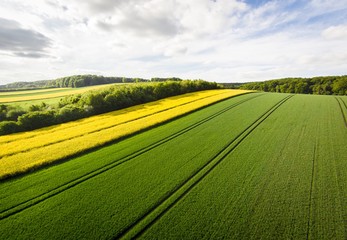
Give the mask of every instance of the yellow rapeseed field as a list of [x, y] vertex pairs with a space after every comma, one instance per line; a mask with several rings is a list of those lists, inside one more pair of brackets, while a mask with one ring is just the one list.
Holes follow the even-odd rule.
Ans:
[[172, 97], [157, 101], [132, 107], [125, 109], [87, 118], [80, 120], [42, 129], [0, 137], [0, 179], [12, 175], [71, 156], [120, 138], [192, 111], [223, 99], [248, 92], [244, 90], [209, 90]]

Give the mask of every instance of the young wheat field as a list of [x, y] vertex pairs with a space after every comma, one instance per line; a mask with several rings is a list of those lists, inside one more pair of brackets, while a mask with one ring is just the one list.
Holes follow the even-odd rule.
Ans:
[[[252, 93], [237, 95], [241, 92], [215, 90], [185, 95], [85, 119], [35, 131], [0, 137], [1, 149], [0, 173], [3, 177], [63, 158], [69, 160], [17, 177], [3, 180], [0, 184], [0, 239], [211, 239], [347, 239], [347, 97], [300, 95], [269, 93]], [[108, 142], [107, 146], [95, 148]], [[86, 152], [90, 147], [95, 150]]]

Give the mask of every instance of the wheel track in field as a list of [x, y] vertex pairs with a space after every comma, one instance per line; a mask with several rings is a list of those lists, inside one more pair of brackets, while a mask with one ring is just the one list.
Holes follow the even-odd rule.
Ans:
[[[342, 101], [347, 111], [347, 106], [346, 102], [341, 98], [343, 97], [339, 97], [341, 101], [341, 103]], [[346, 97], [346, 99], [347, 99], [347, 98]]]
[[[338, 194], [339, 197], [337, 198], [340, 200], [340, 204], [343, 206], [344, 201], [342, 195], [341, 197], [341, 192], [343, 192], [343, 186], [342, 188], [337, 180], [336, 179], [336, 184], [337, 184], [339, 189]], [[339, 97], [340, 101], [341, 99], [342, 105], [343, 105], [345, 110], [346, 110], [346, 115], [343, 116], [347, 116], [347, 106], [346, 102], [341, 98], [343, 97]], [[338, 165], [335, 159], [334, 164], [335, 162], [335, 173], [337, 177], [337, 171]], [[345, 227], [345, 231], [344, 232], [346, 237], [347, 235], [347, 227]], [[346, 125], [345, 125], [347, 129], [347, 124], [345, 121]], [[346, 118], [347, 117], [343, 118], [346, 119]]]
[[105, 172], [116, 167], [133, 159], [155, 148], [160, 146], [165, 143], [170, 141], [209, 121], [226, 112], [246, 102], [252, 100], [256, 98], [265, 95], [263, 94], [258, 94], [251, 97], [237, 102], [201, 120], [179, 131], [168, 136], [167, 137], [149, 145], [133, 153], [105, 165], [65, 183], [46, 192], [29, 199], [16, 205], [1, 211], [0, 214], [0, 220], [7, 218], [24, 210], [29, 208], [54, 196], [66, 190], [76, 186]]
[[315, 173], [315, 163], [317, 158], [317, 154], [318, 142], [316, 138], [313, 151], [312, 165], [311, 178], [310, 186], [309, 199], [308, 214], [307, 225], [306, 236], [306, 240], [308, 240], [310, 235], [311, 221], [312, 208], [313, 196], [314, 181]]
[[227, 144], [210, 160], [198, 169], [184, 181], [173, 189], [157, 203], [149, 209], [141, 216], [131, 224], [120, 232], [114, 239], [137, 239], [163, 216], [167, 212], [171, 209], [199, 183], [204, 178], [214, 169], [240, 144], [263, 122], [277, 109], [289, 99], [295, 95], [288, 95], [288, 96], [279, 101], [259, 117], [250, 125], [238, 135], [233, 140]]
[[[225, 93], [219, 93], [214, 95], [210, 96], [203, 97], [189, 102], [177, 105], [172, 107], [157, 111], [153, 113], [147, 114], [140, 117], [134, 118], [130, 120], [109, 126], [104, 127], [84, 133], [69, 137], [53, 142], [30, 148], [25, 150], [17, 151], [9, 153], [2, 155], [0, 155], [0, 160], [6, 157], [12, 156], [14, 155], [32, 151], [33, 150], [49, 146], [74, 139], [90, 134], [103, 131], [108, 129], [126, 124], [141, 119], [160, 113], [170, 110], [199, 101], [205, 99], [213, 97], [224, 94]], [[34, 136], [30, 136], [18, 139], [6, 141], [4, 144], [23, 140], [33, 138], [38, 136], [36, 135]], [[90, 124], [88, 123], [84, 123], [80, 125], [78, 125], [78, 126]], [[72, 128], [77, 126], [72, 126], [67, 129]], [[56, 131], [51, 131], [48, 133], [53, 133]], [[234, 95], [236, 96], [240, 96], [245, 94], [240, 94], [242, 95]], [[230, 98], [225, 98], [228, 99]]]
[[[337, 101], [341, 112], [345, 127], [347, 128], [347, 121], [346, 116], [344, 112], [343, 107], [344, 105], [346, 112], [347, 110], [347, 106], [346, 104], [341, 98], [335, 97], [336, 101]], [[342, 101], [342, 105], [341, 103]]]

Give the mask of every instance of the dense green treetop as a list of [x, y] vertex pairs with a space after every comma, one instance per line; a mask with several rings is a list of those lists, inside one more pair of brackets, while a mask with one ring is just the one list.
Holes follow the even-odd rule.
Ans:
[[328, 95], [347, 95], [347, 75], [343, 76], [328, 76], [324, 77], [302, 78], [288, 78], [258, 82], [246, 83], [239, 87], [242, 89], [255, 90], [268, 92], [291, 93], [311, 94]]

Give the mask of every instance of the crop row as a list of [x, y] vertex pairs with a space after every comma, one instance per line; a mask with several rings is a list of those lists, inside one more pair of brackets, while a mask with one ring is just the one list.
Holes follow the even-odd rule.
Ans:
[[0, 239], [17, 238], [28, 239], [32, 238], [107, 239], [118, 237], [140, 237], [146, 239], [287, 239], [346, 239], [347, 193], [347, 137], [347, 130], [344, 126], [341, 110], [334, 97], [296, 95], [284, 103], [287, 95], [277, 94], [253, 94], [228, 99], [180, 118], [67, 162], [0, 184], [0, 195], [2, 216], [0, 234]]
[[230, 142], [214, 156], [207, 162], [199, 168], [187, 179], [170, 192], [163, 201], [151, 209], [149, 209], [147, 213], [139, 218], [139, 219], [126, 229], [114, 238], [134, 239], [138, 238], [159, 219], [185, 196], [192, 189], [224, 160], [242, 141], [264, 121], [279, 107], [284, 103], [293, 96], [289, 95], [277, 103], [264, 113], [242, 132], [233, 138], [232, 137]]
[[298, 95], [294, 97], [275, 112], [260, 126], [252, 132], [252, 137], [249, 137], [205, 178], [172, 208], [163, 215], [140, 236], [144, 239], [182, 239], [188, 236], [192, 239], [220, 239], [224, 238], [237, 239], [346, 239], [347, 222], [347, 165], [346, 158], [347, 132], [342, 123], [339, 109], [333, 97], [302, 96]]
[[[144, 114], [140, 112], [148, 111], [154, 113], [158, 108], [162, 106], [162, 103], [167, 102], [162, 108], [161, 110], [165, 110], [165, 107], [169, 106], [169, 103], [171, 103], [173, 107], [192, 101], [193, 94], [187, 94], [183, 96], [182, 95], [180, 101], [177, 101], [177, 97], [168, 98], [166, 99], [150, 103], [135, 106], [124, 109], [87, 118], [82, 119], [80, 120], [62, 124], [33, 131], [9, 135], [0, 137], [0, 143], [8, 143], [24, 139], [30, 138], [37, 137], [43, 134], [52, 133], [59, 131], [69, 130], [78, 126], [83, 126], [83, 128], [93, 127], [93, 125], [89, 125], [98, 121], [101, 123], [107, 122], [110, 118], [119, 117], [113, 120], [121, 122], [120, 115], [123, 119], [126, 113], [128, 116], [125, 121], [133, 119], [134, 115], [132, 116], [127, 113], [137, 114], [141, 117]], [[218, 93], [223, 93], [221, 92], [209, 92], [207, 95], [205, 91], [206, 96], [201, 97], [207, 97], [212, 96]], [[198, 99], [198, 95], [193, 95], [196, 96]]]
[[99, 120], [97, 116], [92, 119], [87, 119], [85, 124], [71, 123], [72, 127], [65, 129], [60, 127], [56, 130], [49, 128], [47, 134], [42, 130], [35, 133], [36, 135], [19, 140], [18, 135], [14, 135], [15, 141], [11, 141], [10, 136], [6, 137], [7, 143], [1, 146], [2, 157], [0, 164], [0, 177], [4, 177], [26, 171], [29, 169], [44, 165], [82, 152], [92, 148], [97, 147], [114, 140], [155, 125], [210, 104], [235, 95], [245, 93], [242, 91], [220, 90], [215, 90], [190, 95], [182, 100], [177, 97], [142, 106], [143, 111], [123, 111], [122, 114], [115, 112], [106, 116], [101, 115]]
[[[95, 121], [103, 125], [107, 123], [110, 124], [111, 120], [119, 124], [120, 123], [132, 120], [136, 118], [145, 116], [160, 111], [166, 110], [167, 108], [174, 107], [194, 101], [200, 99], [220, 94], [225, 94], [226, 91], [207, 91], [195, 93], [186, 94], [182, 96], [178, 97], [172, 97], [157, 101], [145, 104], [143, 104], [112, 112], [99, 115], [67, 123], [62, 124], [55, 126], [42, 129], [4, 136], [0, 136], [0, 143], [8, 143], [29, 138], [39, 137], [43, 134], [49, 134], [60, 131], [68, 131], [72, 128], [81, 127], [85, 130], [92, 128], [94, 132], [96, 126]], [[103, 127], [99, 128], [96, 128], [96, 130], [104, 128]], [[128, 114], [132, 113], [133, 115]]]
[[[162, 202], [173, 189], [184, 182], [198, 169], [209, 161], [235, 137], [241, 133], [273, 105], [284, 97], [280, 95], [266, 94], [253, 100], [247, 101], [215, 117], [212, 121], [208, 121], [187, 132], [140, 155], [127, 162], [100, 174], [41, 202], [27, 209], [2, 220], [3, 233], [1, 237], [16, 236], [16, 232], [21, 232], [23, 237], [43, 237], [58, 238], [63, 235], [69, 238], [111, 238], [118, 235], [149, 210]], [[170, 132], [172, 128], [177, 128], [181, 125], [208, 117], [211, 109], [215, 109], [228, 104], [237, 102], [238, 97], [233, 99], [227, 100], [164, 125], [156, 129], [142, 133], [124, 141], [81, 157], [81, 166], [85, 163], [93, 163], [93, 159], [117, 159], [117, 156], [128, 149], [147, 141], [150, 136], [155, 137]], [[19, 188], [23, 188], [21, 195], [28, 195], [37, 189], [44, 188], [66, 171], [66, 166], [70, 166], [80, 159], [75, 159], [65, 163], [30, 176], [30, 175], [7, 184], [8, 195], [4, 197], [4, 204], [7, 205], [19, 196], [12, 196], [11, 191], [17, 192]], [[71, 167], [70, 173], [78, 174], [83, 168]], [[29, 185], [28, 181], [35, 185], [27, 192], [25, 185]], [[47, 182], [43, 181], [42, 176], [47, 176]], [[28, 230], [23, 227], [31, 225]], [[250, 96], [240, 96], [246, 99]]]
[[18, 203], [12, 202], [12, 206], [6, 209], [0, 209], [0, 219], [8, 217], [40, 202], [45, 200], [50, 197], [54, 196], [61, 192], [66, 190], [79, 184], [98, 175], [122, 164], [133, 159], [138, 156], [147, 152], [190, 131], [195, 128], [212, 120], [222, 114], [232, 109], [245, 102], [261, 96], [261, 94], [253, 94], [246, 98], [229, 105], [202, 119], [197, 121], [190, 125], [181, 129], [174, 133], [151, 144], [136, 151], [135, 151], [128, 155], [104, 165], [100, 167], [96, 167], [92, 170], [69, 181], [62, 183], [64, 184], [57, 185], [53, 188], [42, 193], [38, 195], [34, 195], [30, 198]]
[[[241, 95], [200, 110], [166, 124], [157, 126], [149, 131], [145, 131], [108, 146], [104, 147], [89, 154], [86, 154], [74, 159], [51, 167], [41, 171], [37, 171], [32, 174], [27, 175], [22, 179], [20, 178], [14, 181], [6, 181], [1, 184], [3, 191], [0, 191], [0, 199], [4, 200], [2, 205], [0, 205], [0, 212], [39, 196], [43, 195], [83, 177], [88, 175], [98, 169], [103, 169], [103, 168], [135, 154], [154, 147], [159, 143], [179, 134], [194, 127], [197, 123], [207, 121], [209, 118], [224, 112], [233, 107], [262, 95], [254, 93], [253, 94]], [[51, 178], [52, 175], [60, 177]], [[45, 181], [45, 185], [40, 184]], [[94, 159], [98, 159], [96, 162]]]

